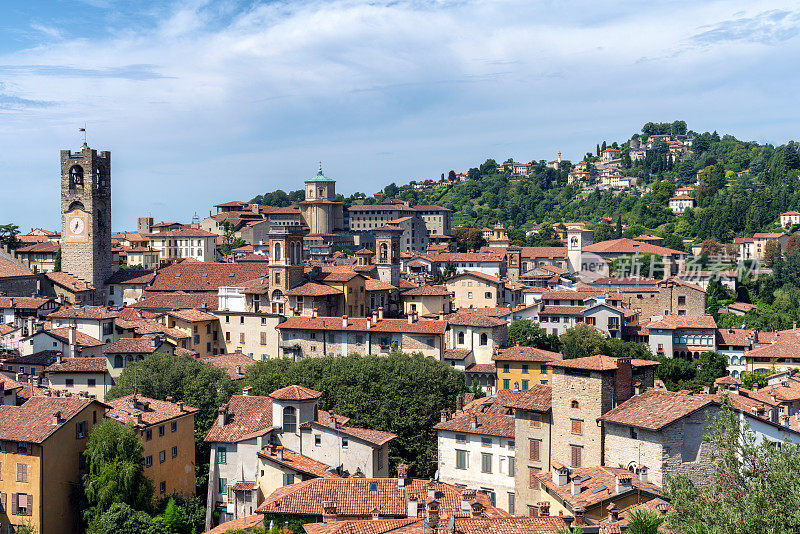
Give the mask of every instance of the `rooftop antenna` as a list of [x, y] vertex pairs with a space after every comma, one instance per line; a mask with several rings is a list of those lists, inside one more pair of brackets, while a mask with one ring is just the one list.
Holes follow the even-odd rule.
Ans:
[[87, 138], [86, 127], [86, 123], [84, 123], [84, 127], [83, 128], [79, 128], [79, 132], [82, 132], [83, 136], [83, 145], [86, 146], [87, 144]]

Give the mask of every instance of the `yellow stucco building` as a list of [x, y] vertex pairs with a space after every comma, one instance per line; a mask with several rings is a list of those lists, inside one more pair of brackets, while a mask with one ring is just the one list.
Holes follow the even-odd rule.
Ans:
[[498, 389], [510, 389], [527, 390], [536, 385], [550, 385], [552, 378], [552, 368], [547, 364], [552, 361], [562, 360], [563, 356], [559, 353], [531, 347], [514, 346], [497, 350], [492, 356], [496, 368]]

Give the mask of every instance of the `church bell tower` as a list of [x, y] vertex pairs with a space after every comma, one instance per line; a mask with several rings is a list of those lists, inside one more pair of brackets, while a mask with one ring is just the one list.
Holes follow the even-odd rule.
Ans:
[[61, 172], [61, 210], [62, 224], [61, 263], [62, 271], [90, 284], [94, 289], [93, 304], [104, 305], [104, 284], [112, 272], [111, 239], [111, 212], [110, 151], [97, 152], [84, 143], [79, 151], [62, 150], [60, 154]]

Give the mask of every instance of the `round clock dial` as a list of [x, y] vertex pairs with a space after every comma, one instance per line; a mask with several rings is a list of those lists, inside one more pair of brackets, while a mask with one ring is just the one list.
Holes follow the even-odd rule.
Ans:
[[80, 218], [73, 218], [70, 223], [70, 229], [73, 234], [82, 234], [85, 228], [83, 220]]

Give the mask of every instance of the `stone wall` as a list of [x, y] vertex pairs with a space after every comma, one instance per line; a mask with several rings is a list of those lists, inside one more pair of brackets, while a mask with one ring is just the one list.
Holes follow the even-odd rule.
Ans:
[[[531, 472], [546, 472], [550, 470], [551, 461], [550, 452], [551, 432], [550, 413], [541, 413], [517, 409], [515, 415], [516, 459], [515, 488], [517, 498], [516, 509], [517, 515], [526, 515], [530, 506], [535, 506], [540, 499], [540, 493], [538, 480], [532, 484]], [[532, 460], [530, 454], [532, 439], [539, 440], [539, 460]], [[531, 421], [534, 415], [540, 415], [540, 426], [532, 426]]]

